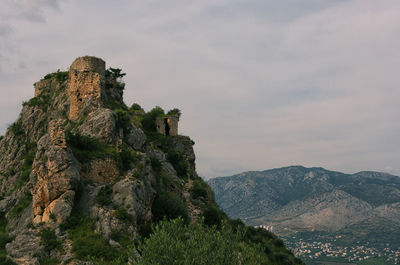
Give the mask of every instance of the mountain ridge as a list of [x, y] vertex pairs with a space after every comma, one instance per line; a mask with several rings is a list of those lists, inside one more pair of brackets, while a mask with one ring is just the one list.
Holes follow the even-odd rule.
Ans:
[[[290, 166], [260, 171], [250, 171], [230, 176], [214, 178], [208, 181], [215, 193], [217, 203], [233, 218], [239, 218], [252, 225], [273, 224], [277, 233], [295, 233], [303, 230], [333, 232], [337, 232], [349, 226], [354, 225], [369, 218], [385, 218], [397, 227], [400, 214], [398, 208], [400, 201], [400, 177], [383, 172], [367, 171], [362, 171], [352, 174], [347, 174], [318, 167], [307, 168], [302, 166]], [[379, 230], [379, 224], [375, 227]]]

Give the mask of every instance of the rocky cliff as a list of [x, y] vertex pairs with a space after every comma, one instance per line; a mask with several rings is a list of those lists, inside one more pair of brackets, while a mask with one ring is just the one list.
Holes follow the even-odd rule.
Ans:
[[[227, 219], [215, 206], [212, 190], [196, 173], [193, 141], [187, 136], [177, 135], [177, 124], [180, 114], [176, 109], [166, 114], [159, 106], [147, 113], [136, 103], [129, 107], [124, 104], [122, 97], [125, 86], [121, 79], [124, 75], [120, 69], [106, 68], [104, 60], [86, 55], [75, 60], [68, 71], [49, 74], [35, 84], [35, 97], [24, 103], [20, 116], [0, 139], [0, 264], [136, 264], [141, 257], [137, 249], [138, 242], [152, 233], [152, 224], [164, 219], [183, 218], [185, 222], [197, 223], [200, 218], [207, 223], [207, 210], [214, 219], [213, 212]], [[278, 240], [277, 247], [269, 247], [269, 259], [288, 264], [301, 264], [291, 253], [284, 249], [286, 257], [275, 257], [271, 250], [282, 248]], [[161, 119], [167, 127], [172, 126], [171, 130], [157, 131], [157, 122]], [[270, 240], [277, 240], [275, 236], [269, 235]]]

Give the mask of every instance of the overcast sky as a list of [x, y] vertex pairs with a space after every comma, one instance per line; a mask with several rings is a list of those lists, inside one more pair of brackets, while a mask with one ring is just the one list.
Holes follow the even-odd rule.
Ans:
[[400, 176], [400, 1], [396, 0], [194, 0], [162, 0], [156, 1], [112, 0], [1, 0], [0, 16], [0, 135], [17, 118], [22, 102], [33, 96], [33, 84], [45, 75], [58, 69], [66, 70], [75, 58], [84, 55], [92, 55], [103, 58], [109, 66], [121, 68], [126, 72], [125, 102], [129, 105], [136, 101], [147, 110], [157, 105], [167, 109], [177, 107], [183, 111], [179, 129], [181, 134], [189, 135], [195, 142], [198, 173], [207, 178], [232, 174], [250, 170], [261, 170], [291, 165], [318, 166], [349, 173], [365, 170], [384, 171]]

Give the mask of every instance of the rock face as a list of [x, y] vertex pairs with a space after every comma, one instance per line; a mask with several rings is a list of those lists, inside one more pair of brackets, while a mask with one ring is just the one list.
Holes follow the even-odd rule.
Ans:
[[[9, 223], [7, 227], [0, 227], [8, 232], [10, 240], [3, 251], [7, 251], [9, 258], [18, 264], [40, 264], [49, 258], [56, 259], [59, 263], [82, 264], [90, 258], [76, 255], [74, 247], [76, 243], [61, 227], [69, 227], [84, 218], [85, 231], [93, 228], [94, 238], [114, 251], [120, 253], [127, 239], [132, 241], [150, 226], [154, 219], [153, 206], [160, 192], [178, 200], [196, 221], [201, 211], [200, 206], [191, 202], [190, 187], [198, 177], [195, 171], [194, 143], [189, 137], [177, 135], [177, 118], [172, 116], [162, 120], [163, 124], [162, 145], [143, 131], [140, 121], [145, 112], [129, 109], [122, 101], [123, 83], [119, 69], [105, 70], [105, 61], [95, 57], [86, 56], [75, 59], [68, 72], [52, 73], [34, 84], [36, 96], [24, 104], [20, 117], [0, 140], [0, 217]], [[209, 189], [209, 194], [202, 202], [202, 207], [215, 202]], [[60, 248], [48, 249], [47, 240], [60, 243]], [[168, 153], [180, 154], [172, 162]], [[51, 238], [43, 239], [44, 230]], [[178, 177], [177, 166], [182, 168]], [[154, 128], [159, 121], [154, 120]], [[126, 262], [135, 258], [130, 256]]]
[[33, 191], [33, 211], [35, 223], [50, 222], [49, 214], [56, 214], [56, 219], [60, 222], [64, 221], [69, 215], [69, 213], [61, 213], [60, 209], [55, 209], [55, 206], [60, 206], [71, 211], [75, 193], [77, 187], [80, 179], [80, 166], [73, 156], [72, 152], [67, 148], [64, 131], [63, 120], [50, 121], [48, 141], [46, 135], [43, 141], [44, 143], [39, 146], [46, 150], [45, 155], [49, 160], [37, 162], [34, 166], [33, 172], [37, 178], [37, 182]]

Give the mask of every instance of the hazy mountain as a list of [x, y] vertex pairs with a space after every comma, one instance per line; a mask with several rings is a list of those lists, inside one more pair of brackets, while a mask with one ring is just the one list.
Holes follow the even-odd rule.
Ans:
[[[341, 236], [346, 242], [359, 241], [376, 241], [383, 244], [387, 241], [400, 243], [400, 178], [386, 173], [364, 171], [354, 174], [347, 174], [326, 170], [322, 168], [307, 168], [300, 166], [292, 166], [283, 168], [261, 171], [246, 172], [236, 175], [211, 179], [209, 183], [215, 193], [217, 203], [231, 218], [239, 218], [252, 225], [273, 225], [275, 233], [286, 235], [294, 233], [315, 231], [333, 233]], [[390, 234], [390, 236], [382, 237], [380, 242], [376, 238], [377, 231]]]

